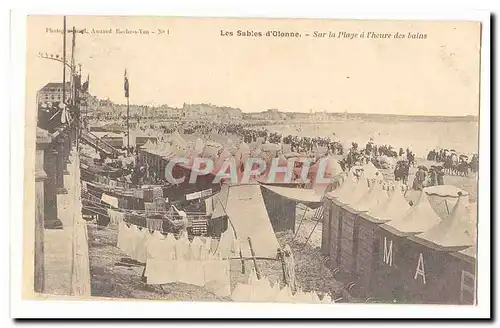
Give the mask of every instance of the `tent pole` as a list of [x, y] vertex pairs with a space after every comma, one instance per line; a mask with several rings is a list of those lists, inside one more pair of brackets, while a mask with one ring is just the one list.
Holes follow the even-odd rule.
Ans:
[[254, 249], [253, 251], [252, 243], [250, 235], [247, 239], [248, 239], [248, 241], [252, 258], [252, 259], [254, 266], [257, 278], [258, 279], [260, 280], [261, 278], [260, 270], [259, 269], [256, 261]]

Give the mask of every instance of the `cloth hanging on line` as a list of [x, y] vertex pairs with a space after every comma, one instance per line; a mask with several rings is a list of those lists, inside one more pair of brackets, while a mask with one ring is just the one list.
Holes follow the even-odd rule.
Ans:
[[239, 248], [238, 241], [237, 241], [233, 230], [231, 226], [228, 226], [227, 230], [221, 234], [221, 239], [220, 237], [219, 243], [217, 247], [217, 252], [220, 256], [222, 258], [227, 258], [231, 257], [232, 254], [238, 254], [239, 252]]
[[176, 241], [170, 233], [165, 239], [161, 240], [152, 238], [153, 242], [148, 242], [148, 254], [145, 274], [148, 284], [164, 284], [178, 282], [204, 287], [219, 296], [230, 296], [230, 290], [229, 261], [214, 257], [210, 251], [212, 239], [208, 238], [204, 241], [198, 237], [193, 238], [193, 240], [190, 244], [185, 234], [181, 234], [180, 238]]
[[113, 226], [119, 225], [123, 220], [124, 216], [124, 213], [111, 209], [107, 209], [107, 212], [110, 219], [110, 223], [109, 224]]
[[129, 255], [132, 242], [131, 233], [132, 228], [127, 226], [127, 224], [123, 221], [122, 220], [119, 224], [118, 238], [117, 243], [117, 247], [123, 251], [126, 255]]
[[162, 230], [163, 226], [163, 220], [161, 219], [156, 219], [146, 218], [146, 228], [150, 230], [151, 231], [164, 231]]
[[192, 220], [192, 225], [191, 223], [192, 229], [192, 233], [195, 235], [205, 235], [207, 234], [208, 226], [208, 221], [206, 217], [194, 217]]
[[116, 208], [119, 208], [118, 203], [118, 199], [115, 197], [108, 195], [104, 193], [103, 192], [101, 199], [104, 202]]

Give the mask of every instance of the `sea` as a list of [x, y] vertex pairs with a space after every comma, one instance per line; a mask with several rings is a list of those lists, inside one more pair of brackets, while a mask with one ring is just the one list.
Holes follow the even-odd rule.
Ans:
[[356, 142], [362, 149], [371, 138], [376, 145], [390, 145], [398, 151], [400, 147], [404, 149], [409, 148], [419, 157], [426, 157], [429, 151], [433, 149], [453, 149], [458, 153], [470, 156], [478, 153], [479, 135], [479, 122], [471, 120], [453, 120], [447, 121], [442, 119], [435, 121], [413, 121], [409, 120], [393, 121], [367, 120], [354, 120], [332, 121], [316, 123], [297, 123], [265, 126], [270, 132], [278, 132], [284, 135], [291, 135], [315, 137], [330, 137], [339, 141], [345, 146], [350, 147], [352, 142]]

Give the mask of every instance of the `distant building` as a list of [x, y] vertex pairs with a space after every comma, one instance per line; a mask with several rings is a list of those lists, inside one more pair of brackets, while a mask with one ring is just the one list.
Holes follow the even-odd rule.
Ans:
[[267, 111], [254, 113], [248, 113], [247, 116], [249, 119], [262, 120], [275, 120], [275, 121], [279, 120], [286, 119], [286, 115], [278, 110], [276, 109], [268, 109]]
[[[38, 91], [37, 98], [37, 103], [41, 104], [49, 102], [61, 102], [63, 97], [63, 83], [50, 82]], [[66, 82], [65, 94], [66, 102], [70, 98], [71, 92], [71, 82]]]
[[211, 118], [230, 119], [241, 119], [242, 115], [242, 111], [238, 108], [224, 107], [219, 107], [215, 105], [209, 104], [188, 104], [184, 103], [182, 109], [183, 117], [195, 119], [199, 119], [211, 117]]

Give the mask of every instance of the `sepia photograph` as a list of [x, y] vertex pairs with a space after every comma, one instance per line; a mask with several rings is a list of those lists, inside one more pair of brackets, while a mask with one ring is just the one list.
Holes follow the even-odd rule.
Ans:
[[176, 302], [273, 303], [334, 307], [356, 302], [361, 309], [372, 304], [386, 305], [388, 309], [402, 305], [459, 305], [465, 308], [478, 306], [478, 254], [488, 261], [488, 250], [478, 248], [478, 231], [489, 216], [479, 217], [480, 130], [482, 22], [470, 20], [403, 20], [276, 18], [77, 15], [27, 15], [26, 20], [26, 68], [23, 220], [22, 225], [22, 299], [42, 301], [75, 299], [96, 302], [154, 300]]

